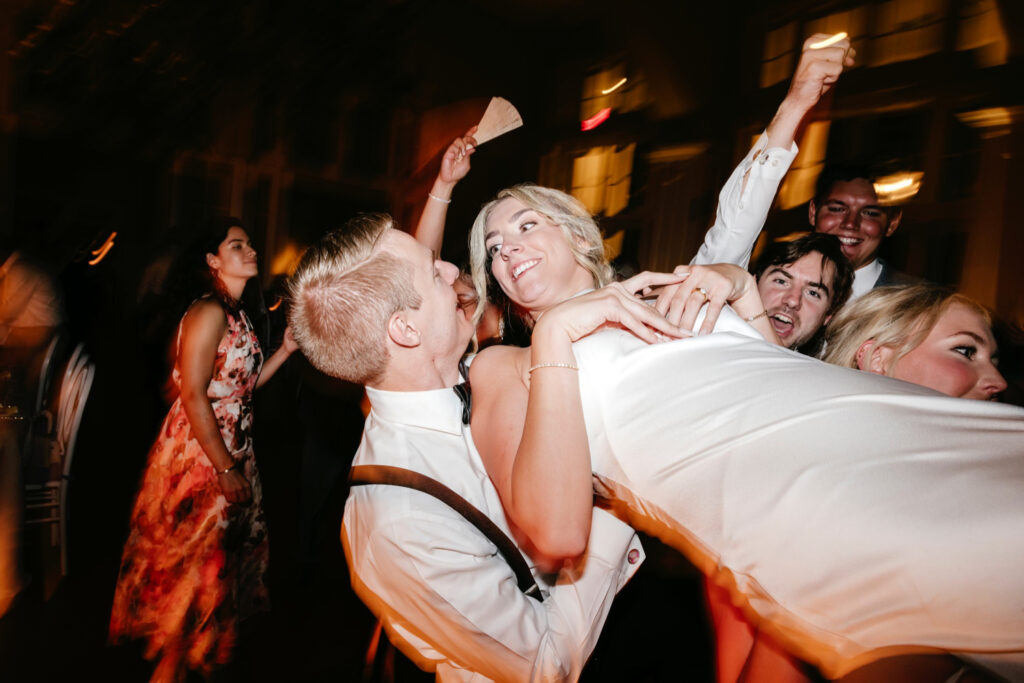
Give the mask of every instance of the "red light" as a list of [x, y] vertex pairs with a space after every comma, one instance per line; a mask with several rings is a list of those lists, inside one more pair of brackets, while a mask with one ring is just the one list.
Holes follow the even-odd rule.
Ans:
[[609, 108], [604, 108], [593, 116], [581, 122], [581, 130], [584, 131], [592, 130], [604, 122], [610, 117], [611, 109]]

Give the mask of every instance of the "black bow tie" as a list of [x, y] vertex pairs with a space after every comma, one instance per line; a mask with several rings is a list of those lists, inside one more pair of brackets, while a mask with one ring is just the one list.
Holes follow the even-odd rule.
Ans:
[[454, 386], [453, 389], [456, 394], [462, 403], [462, 421], [465, 426], [470, 424], [472, 400], [469, 380], [468, 369], [465, 364], [464, 360], [460, 360], [459, 365], [460, 374], [463, 378], [463, 382]]

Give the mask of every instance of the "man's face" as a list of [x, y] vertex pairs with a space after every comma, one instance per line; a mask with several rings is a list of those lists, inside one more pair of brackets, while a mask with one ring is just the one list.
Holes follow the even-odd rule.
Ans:
[[769, 267], [758, 279], [758, 290], [769, 316], [769, 321], [783, 344], [789, 348], [797, 348], [812, 338], [831, 317], [828, 313], [833, 294], [835, 267], [833, 262], [824, 258], [820, 252], [813, 251], [791, 263]]
[[897, 211], [891, 215], [884, 207], [880, 206], [873, 185], [866, 179], [855, 179], [848, 181], [838, 181], [832, 187], [827, 198], [819, 205], [812, 199], [809, 205], [809, 222], [817, 232], [836, 235], [840, 241], [843, 252], [848, 257], [855, 269], [859, 269], [874, 260], [884, 238], [889, 236], [897, 229], [902, 215]]
[[473, 327], [461, 308], [453, 284], [458, 276], [458, 268], [452, 264], [435, 258], [431, 250], [400, 230], [390, 229], [382, 239], [383, 248], [401, 259], [410, 267], [414, 287], [422, 300], [419, 309], [408, 312], [420, 335], [420, 343], [436, 357], [454, 356], [456, 360], [466, 348], [473, 334]]

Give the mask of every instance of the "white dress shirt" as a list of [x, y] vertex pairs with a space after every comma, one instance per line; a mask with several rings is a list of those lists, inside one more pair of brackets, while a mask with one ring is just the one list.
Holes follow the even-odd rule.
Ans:
[[854, 276], [851, 293], [847, 303], [851, 302], [874, 288], [883, 270], [881, 262], [876, 258], [868, 264], [858, 269], [854, 272]]
[[[343, 517], [342, 536], [354, 588], [387, 629], [392, 641], [424, 670], [435, 670], [439, 681], [547, 681], [576, 680], [595, 644], [613, 599], [645, 557], [633, 529], [603, 510], [595, 508], [587, 553], [576, 567], [545, 578], [532, 568], [546, 599], [543, 604], [519, 591], [515, 575], [494, 545], [460, 514], [427, 493], [396, 486], [366, 485], [352, 488]], [[485, 514], [505, 532], [510, 532], [497, 492], [486, 473], [468, 430], [461, 422], [461, 403], [451, 388], [418, 392], [389, 392], [366, 389], [372, 407], [353, 465], [388, 465], [408, 468], [441, 481]]]
[[[767, 136], [763, 133], [758, 140], [730, 176], [720, 193], [715, 222], [706, 234], [703, 244], [690, 264], [733, 263], [747, 269], [754, 245], [763, 227], [781, 182], [798, 152], [796, 143], [791, 144], [790, 149], [776, 148], [767, 148]], [[745, 188], [743, 183], [747, 175]]]

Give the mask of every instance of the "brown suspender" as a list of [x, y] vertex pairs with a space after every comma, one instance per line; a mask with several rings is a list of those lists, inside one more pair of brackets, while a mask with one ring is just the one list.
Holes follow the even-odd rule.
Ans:
[[516, 575], [519, 588], [524, 594], [541, 602], [544, 598], [526, 562], [514, 542], [490, 519], [462, 497], [446, 486], [436, 480], [414, 471], [399, 467], [389, 466], [361, 465], [351, 467], [349, 481], [351, 486], [372, 484], [393, 485], [419, 490], [437, 498], [459, 513], [477, 528], [496, 545], [499, 551]]

